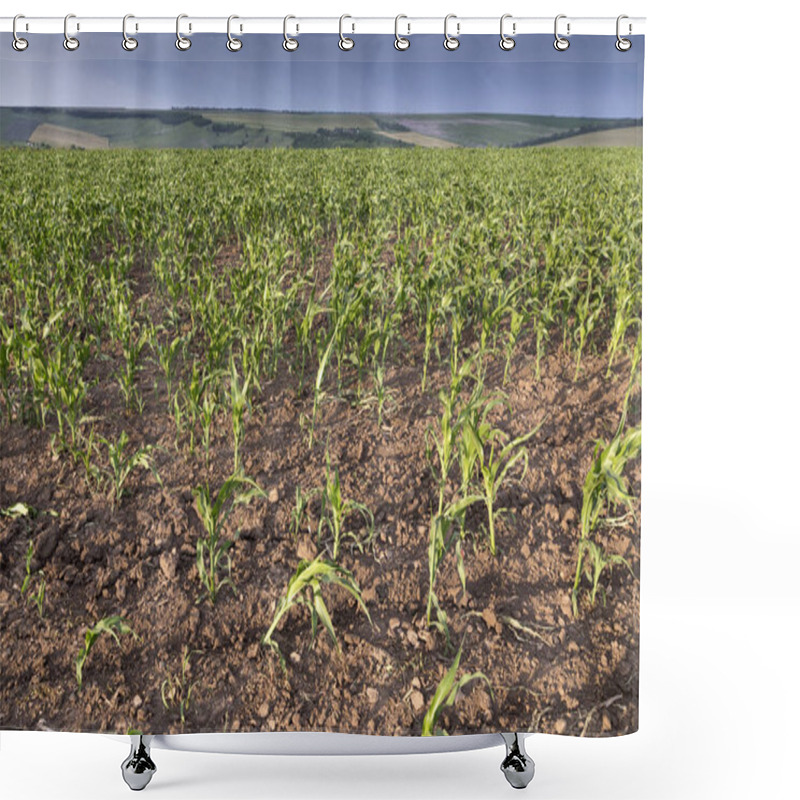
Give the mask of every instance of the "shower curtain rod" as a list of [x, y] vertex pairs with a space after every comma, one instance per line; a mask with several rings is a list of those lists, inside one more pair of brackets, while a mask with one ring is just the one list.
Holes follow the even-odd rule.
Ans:
[[[445, 22], [443, 17], [402, 16], [396, 21], [395, 17], [363, 17], [346, 15], [342, 23], [342, 31], [347, 34], [394, 34], [397, 28], [400, 35], [411, 36], [418, 34], [444, 34]], [[558, 28], [561, 36], [615, 34], [617, 30], [617, 17], [574, 17], [559, 15]], [[455, 15], [449, 20], [448, 29], [452, 35], [500, 34], [500, 15], [493, 17], [459, 17]], [[555, 17], [521, 17], [507, 16], [504, 25], [505, 34], [516, 36], [531, 34], [554, 34]], [[69, 35], [108, 32], [122, 32], [122, 17], [86, 17], [69, 15]], [[237, 34], [284, 34], [284, 17], [241, 17], [233, 20], [231, 30]], [[336, 34], [340, 32], [340, 17], [320, 17], [290, 16], [288, 29], [290, 34], [323, 33]], [[17, 20], [17, 34], [64, 34], [65, 17], [21, 17]], [[127, 34], [176, 33], [176, 17], [131, 17], [127, 21]], [[198, 17], [187, 15], [179, 23], [184, 36], [196, 33], [227, 33], [228, 17]], [[625, 36], [644, 34], [645, 17], [626, 17], [621, 22], [621, 33]], [[0, 32], [11, 33], [13, 29], [13, 17], [0, 17]]]

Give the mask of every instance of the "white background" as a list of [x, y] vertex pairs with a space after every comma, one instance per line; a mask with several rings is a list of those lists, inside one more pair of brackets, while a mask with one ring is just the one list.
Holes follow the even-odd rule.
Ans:
[[[545, 736], [528, 740], [538, 768], [528, 795], [545, 798], [797, 798], [799, 781], [789, 782], [797, 754], [799, 715], [796, 638], [800, 627], [800, 525], [795, 512], [800, 454], [797, 411], [798, 199], [796, 42], [799, 26], [797, 6], [723, 2], [580, 2], [495, 5], [487, 0], [430, 1], [347, 0], [346, 6], [300, 0], [279, 4], [238, 0], [235, 8], [210, 0], [154, 2], [20, 0], [2, 13], [39, 16], [136, 14], [142, 16], [310, 15], [437, 16], [547, 15], [648, 16], [644, 114], [645, 204], [644, 484], [643, 507], [640, 733], [617, 740], [583, 740]], [[501, 749], [437, 756], [329, 758], [228, 757], [154, 752], [160, 770], [146, 791], [153, 798], [407, 798], [491, 798], [511, 795], [498, 769]], [[6, 799], [129, 797], [118, 770], [128, 746], [99, 736], [5, 732], [0, 753], [0, 796]]]

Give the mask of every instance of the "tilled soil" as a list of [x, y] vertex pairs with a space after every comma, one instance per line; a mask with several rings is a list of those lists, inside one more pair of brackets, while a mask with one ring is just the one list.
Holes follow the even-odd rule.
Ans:
[[[232, 471], [230, 421], [219, 417], [207, 465], [200, 445], [193, 454], [174, 445], [174, 428], [147, 369], [140, 378], [146, 413], [126, 415], [110, 373], [92, 389], [90, 413], [103, 417], [97, 432], [114, 440], [124, 428], [134, 445], [155, 444], [154, 464], [162, 485], [149, 470], [134, 470], [119, 507], [87, 489], [82, 472], [67, 456], [52, 456], [49, 433], [16, 425], [0, 428], [0, 509], [22, 501], [43, 512], [34, 519], [0, 517], [0, 727], [125, 733], [131, 728], [153, 733], [316, 730], [393, 735], [419, 734], [431, 696], [462, 645], [461, 672], [483, 671], [490, 682], [472, 681], [442, 716], [441, 726], [451, 734], [512, 730], [599, 736], [633, 732], [638, 725], [639, 535], [635, 518], [595, 534], [607, 550], [629, 560], [633, 576], [621, 565], [602, 577], [607, 602], [591, 607], [584, 591], [579, 618], [573, 618], [570, 599], [580, 525], [581, 491], [596, 439], [612, 436], [619, 421], [630, 366], [622, 361], [606, 379], [607, 357], [586, 355], [576, 381], [574, 359], [560, 352], [543, 358], [541, 380], [534, 380], [534, 343], [522, 338], [504, 386], [502, 358], [489, 366], [486, 385], [506, 391], [510, 410], [497, 411], [493, 421], [514, 437], [545, 421], [528, 444], [530, 467], [523, 479], [504, 484], [497, 504], [508, 509], [497, 524], [497, 556], [490, 555], [483, 506], [469, 509], [464, 547], [467, 593], [462, 593], [452, 553], [440, 570], [437, 592], [450, 620], [452, 647], [425, 623], [428, 576], [428, 531], [437, 488], [425, 455], [425, 429], [437, 425], [438, 389], [449, 379], [445, 369], [430, 371], [427, 391], [421, 394], [419, 366], [395, 366], [386, 376], [391, 398], [380, 427], [375, 408], [330, 397], [322, 406], [312, 449], [300, 419], [310, 416], [314, 397], [287, 377], [264, 384], [247, 418], [243, 455], [244, 470], [268, 495], [233, 510], [225, 535], [239, 535], [230, 551], [235, 588], [223, 587], [214, 606], [202, 600], [194, 553], [202, 530], [191, 489], [207, 481], [214, 493]], [[341, 646], [338, 652], [323, 629], [312, 643], [308, 610], [292, 609], [274, 636], [287, 660], [285, 672], [273, 650], [259, 643], [300, 557], [311, 558], [331, 543], [316, 538], [317, 500], [298, 537], [290, 533], [296, 486], [307, 492], [325, 483], [325, 448], [341, 476], [343, 497], [365, 503], [376, 517], [373, 544], [362, 553], [345, 544], [339, 561], [354, 573], [370, 613], [372, 625], [343, 589], [328, 589], [326, 597]], [[123, 614], [139, 638], [101, 636], [87, 659], [81, 692], [75, 679], [75, 660], [87, 629], [103, 616]], [[41, 569], [47, 585], [43, 620], [20, 594], [29, 539], [34, 542], [33, 570]], [[182, 724], [177, 695], [168, 709], [161, 700], [164, 680], [180, 677], [183, 648], [193, 651], [183, 689], [193, 688]], [[629, 469], [633, 495], [639, 496], [639, 464]], [[361, 517], [350, 515], [349, 527], [363, 534]]]

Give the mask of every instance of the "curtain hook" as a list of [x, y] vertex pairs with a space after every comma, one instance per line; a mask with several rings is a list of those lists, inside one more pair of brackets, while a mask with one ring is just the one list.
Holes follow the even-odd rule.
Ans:
[[135, 18], [133, 14], [127, 14], [123, 17], [122, 26], [122, 41], [121, 45], [125, 50], [130, 52], [134, 50], [138, 47], [138, 39], [128, 36], [127, 31], [127, 20]]
[[28, 48], [29, 42], [24, 38], [18, 36], [17, 31], [17, 20], [25, 18], [24, 15], [18, 14], [13, 17], [12, 30], [13, 38], [12, 45], [15, 51], [21, 52]]
[[[395, 38], [394, 47], [399, 51], [406, 51], [410, 46], [410, 39], [399, 35], [399, 21], [402, 19], [407, 19], [407, 15], [401, 14], [396, 16], [395, 21]], [[408, 31], [410, 34], [410, 24], [407, 24]]]
[[[512, 14], [505, 14], [501, 16], [500, 23], [500, 38], [499, 47], [505, 51], [510, 51], [515, 47], [516, 43], [515, 39], [509, 36], [504, 33], [504, 23], [506, 19], [512, 18]], [[512, 25], [512, 32], [515, 32], [515, 22]]]
[[[625, 52], [632, 48], [632, 42], [628, 39], [621, 36], [620, 31], [620, 24], [623, 19], [629, 19], [628, 15], [621, 15], [617, 18], [616, 31], [617, 40], [614, 46], [621, 52]], [[631, 30], [631, 26], [629, 24], [629, 34]]]
[[340, 17], [339, 24], [339, 35], [340, 39], [338, 44], [341, 50], [348, 51], [354, 47], [354, 40], [351, 38], [343, 36], [343, 24], [345, 19], [353, 19], [349, 14], [345, 14]]
[[64, 40], [63, 45], [66, 50], [71, 51], [75, 51], [79, 46], [79, 40], [75, 37], [69, 35], [68, 28], [69, 20], [76, 18], [76, 14], [66, 14], [64, 21]]
[[228, 17], [227, 26], [227, 38], [226, 47], [231, 52], [237, 52], [242, 49], [243, 44], [241, 39], [232, 36], [231, 29], [231, 21], [240, 18], [236, 15], [232, 15]]
[[[562, 52], [568, 49], [570, 45], [569, 40], [559, 34], [559, 20], [567, 18], [568, 15], [560, 14], [555, 17], [554, 30], [555, 37], [554, 46], [556, 50]], [[568, 21], [567, 26], [567, 36], [570, 32], [570, 24]]]
[[188, 18], [188, 14], [179, 14], [176, 19], [176, 48], [183, 52], [190, 48], [192, 43], [190, 39], [182, 35], [180, 29], [180, 23], [182, 19]]
[[451, 36], [448, 31], [448, 24], [450, 19], [457, 19], [456, 14], [449, 14], [445, 17], [444, 24], [444, 48], [450, 51], [457, 50], [461, 43], [457, 37], [460, 29], [460, 23], [457, 23], [456, 30], [456, 36]]
[[291, 19], [296, 19], [296, 17], [292, 15], [288, 15], [284, 18], [283, 29], [283, 34], [284, 40], [282, 45], [284, 50], [291, 52], [295, 51], [299, 46], [299, 39], [292, 37], [288, 34], [288, 21]]

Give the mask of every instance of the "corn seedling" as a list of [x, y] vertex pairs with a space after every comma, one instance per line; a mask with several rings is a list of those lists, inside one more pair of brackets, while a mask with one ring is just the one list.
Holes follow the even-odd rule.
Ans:
[[232, 428], [234, 447], [234, 460], [233, 473], [237, 474], [241, 471], [240, 454], [240, 448], [243, 436], [243, 414], [248, 405], [248, 393], [250, 385], [249, 377], [241, 384], [235, 364], [232, 358], [230, 368], [230, 390], [229, 399], [231, 412]]
[[628, 462], [639, 454], [641, 447], [641, 427], [631, 428], [623, 434], [624, 417], [613, 438], [607, 443], [599, 441], [595, 445], [592, 464], [584, 482], [581, 515], [581, 536], [586, 539], [595, 528], [601, 516], [607, 507], [623, 504], [631, 510], [633, 498], [628, 494], [628, 485], [623, 473]]
[[[619, 564], [624, 565], [633, 577], [633, 572], [627, 560], [619, 555], [607, 553], [600, 545], [588, 538], [579, 540], [579, 556], [582, 560], [586, 555], [592, 564], [586, 563], [585, 573], [592, 583], [590, 595], [590, 602], [594, 607], [598, 590], [601, 592], [604, 607], [606, 603], [606, 596], [605, 591], [599, 582], [603, 572], [607, 567], [610, 573], [613, 565]], [[574, 617], [578, 617], [578, 583], [575, 584], [572, 596], [572, 608]]]
[[519, 480], [527, 473], [528, 455], [523, 446], [539, 429], [542, 423], [526, 434], [509, 441], [507, 434], [486, 422], [485, 419], [476, 426], [472, 420], [466, 420], [463, 427], [462, 444], [466, 466], [462, 468], [462, 479], [465, 470], [469, 469], [469, 464], [477, 464], [481, 488], [478, 492], [486, 507], [489, 525], [490, 549], [492, 555], [496, 555], [495, 532], [495, 518], [500, 510], [495, 506], [499, 489], [511, 470], [517, 463], [521, 463], [522, 468]]
[[490, 693], [493, 697], [491, 685], [485, 674], [479, 671], [462, 675], [460, 678], [456, 679], [463, 648], [459, 648], [452, 664], [436, 688], [422, 723], [422, 736], [447, 735], [447, 732], [439, 727], [440, 716], [445, 709], [454, 706], [459, 692], [472, 681], [480, 680], [486, 683]]
[[285, 670], [285, 661], [278, 645], [272, 637], [281, 619], [294, 605], [307, 607], [311, 615], [311, 642], [315, 639], [317, 628], [320, 620], [331, 638], [337, 650], [340, 650], [331, 617], [322, 594], [322, 585], [338, 586], [347, 591], [356, 601], [358, 607], [363, 611], [371, 625], [371, 619], [360, 590], [353, 576], [349, 571], [337, 564], [319, 556], [312, 561], [301, 560], [294, 574], [287, 584], [286, 592], [278, 601], [271, 625], [262, 639], [262, 644], [268, 645], [276, 652]]
[[326, 346], [319, 361], [314, 387], [314, 396], [312, 416], [310, 421], [309, 438], [308, 444], [309, 448], [313, 445], [313, 439], [317, 416], [321, 400], [323, 396], [322, 386], [326, 370], [332, 354], [337, 332], [335, 327], [330, 335]]
[[31, 565], [34, 549], [34, 547], [32, 539], [29, 543], [26, 555], [25, 568], [25, 574], [20, 591], [21, 595], [25, 599], [27, 603], [32, 603], [36, 606], [40, 618], [43, 618], [43, 609], [45, 597], [45, 580], [41, 569], [36, 572], [35, 576], [39, 578], [38, 589], [34, 589], [33, 584], [34, 576], [31, 572]]
[[631, 511], [633, 499], [628, 492], [628, 485], [623, 473], [627, 463], [639, 454], [641, 447], [641, 427], [632, 428], [622, 434], [626, 417], [624, 413], [614, 437], [607, 443], [599, 441], [595, 445], [592, 464], [584, 482], [581, 515], [581, 535], [578, 545], [576, 569], [571, 598], [574, 617], [578, 615], [578, 598], [584, 557], [588, 552], [594, 563], [592, 598], [593, 605], [597, 589], [597, 583], [604, 567], [620, 561], [618, 556], [606, 557], [603, 550], [589, 539], [606, 509], [622, 503]]
[[[290, 526], [292, 537], [297, 540], [304, 521], [308, 519], [309, 513], [309, 504], [312, 493], [307, 494], [302, 491], [299, 485], [295, 487], [295, 505], [290, 514]], [[310, 525], [307, 530], [311, 533]]]
[[206, 592], [196, 600], [200, 602], [207, 597], [212, 605], [216, 602], [217, 595], [223, 586], [228, 585], [236, 592], [231, 576], [231, 561], [228, 551], [236, 539], [222, 539], [223, 528], [230, 514], [236, 505], [246, 503], [256, 496], [265, 496], [264, 492], [250, 479], [238, 474], [234, 474], [226, 480], [213, 500], [208, 485], [199, 486], [194, 489], [195, 507], [203, 525], [206, 536], [199, 538], [196, 549], [196, 564], [199, 578]]
[[[374, 518], [371, 512], [364, 504], [351, 500], [346, 500], [342, 497], [340, 480], [338, 468], [331, 469], [330, 460], [326, 452], [326, 483], [320, 492], [321, 502], [320, 519], [318, 529], [318, 541], [321, 541], [323, 529], [327, 528], [333, 539], [333, 548], [332, 557], [335, 562], [338, 558], [342, 540], [349, 538], [353, 541], [356, 547], [363, 552], [364, 545], [370, 543], [374, 534]], [[367, 529], [365, 536], [360, 537], [354, 531], [346, 529], [346, 518], [356, 512], [362, 517]]]
[[185, 344], [185, 340], [179, 336], [175, 337], [162, 345], [154, 334], [151, 338], [152, 348], [155, 353], [157, 362], [163, 372], [166, 385], [166, 394], [167, 398], [172, 397], [172, 388], [175, 377], [175, 373], [178, 353]]
[[[462, 589], [466, 590], [466, 574], [461, 547], [461, 530], [466, 509], [480, 498], [474, 495], [468, 495], [448, 504], [440, 506], [440, 510], [432, 515], [430, 525], [428, 554], [429, 568], [429, 587], [426, 610], [427, 625], [435, 627], [445, 635], [448, 645], [450, 640], [446, 613], [441, 607], [434, 589], [439, 568], [451, 548], [455, 550], [456, 565]], [[434, 607], [438, 616], [436, 621], [432, 623], [431, 614]]]
[[139, 467], [150, 469], [158, 477], [152, 467], [151, 454], [154, 448], [149, 445], [144, 446], [127, 455], [125, 450], [130, 438], [124, 430], [116, 442], [100, 438], [108, 449], [109, 468], [106, 472], [106, 476], [111, 488], [113, 506], [118, 505], [122, 498], [124, 490], [124, 485], [133, 470]]
[[13, 336], [12, 330], [0, 317], [0, 391], [5, 409], [7, 424], [11, 424], [13, 417], [13, 406], [11, 388], [11, 359]]
[[214, 419], [219, 407], [216, 397], [212, 392], [208, 391], [203, 396], [202, 408], [200, 420], [202, 433], [203, 447], [207, 465], [210, 457], [211, 432]]
[[94, 442], [95, 430], [92, 425], [88, 437], [81, 434], [76, 442], [69, 448], [70, 454], [75, 462], [79, 464], [83, 467], [86, 486], [90, 490], [95, 486], [99, 485], [101, 478], [101, 468], [92, 461], [96, 453], [96, 446]]
[[117, 614], [102, 619], [86, 632], [84, 645], [79, 652], [76, 662], [76, 677], [79, 691], [82, 689], [83, 675], [83, 670], [90, 651], [98, 638], [104, 633], [110, 634], [118, 645], [121, 646], [119, 636], [130, 634], [135, 640], [139, 638], [129, 625], [127, 620]]
[[149, 340], [148, 330], [143, 331], [140, 336], [135, 333], [134, 326], [130, 325], [123, 341], [122, 349], [123, 353], [123, 367], [116, 378], [127, 409], [137, 408], [140, 415], [143, 410], [143, 401], [137, 387], [137, 377], [140, 370], [140, 360], [142, 351]]
[[197, 682], [190, 682], [189, 678], [191, 654], [201, 651], [190, 651], [188, 646], [184, 646], [179, 674], [168, 674], [161, 685], [161, 695], [163, 707], [167, 710], [177, 707], [179, 711], [181, 726], [185, 726], [185, 717], [192, 700], [192, 694]]

